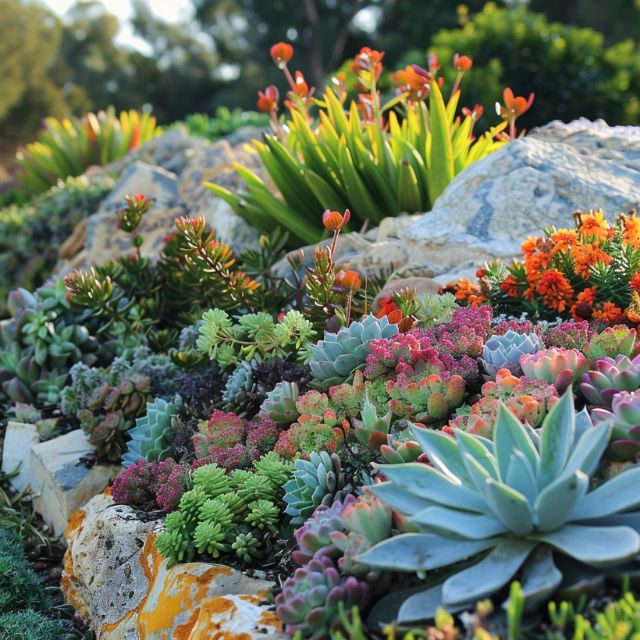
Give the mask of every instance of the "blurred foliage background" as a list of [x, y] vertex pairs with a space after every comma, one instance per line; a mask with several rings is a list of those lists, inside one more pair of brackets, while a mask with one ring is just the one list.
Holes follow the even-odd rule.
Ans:
[[521, 124], [530, 127], [557, 118], [602, 117], [612, 124], [640, 123], [640, 0], [539, 0], [486, 3], [482, 0], [469, 0], [462, 6], [451, 0], [420, 2], [393, 0], [193, 0], [192, 19], [170, 24], [158, 18], [144, 0], [132, 0], [134, 34], [146, 46], [136, 48], [117, 44], [120, 20], [96, 0], [81, 0], [62, 17], [48, 9], [44, 0], [3, 0], [0, 27], [0, 164], [10, 167], [16, 147], [35, 138], [45, 116], [81, 115], [113, 104], [117, 109], [150, 108], [163, 126], [197, 112], [213, 113], [218, 105], [254, 109], [257, 90], [281, 79], [267, 52], [270, 45], [284, 39], [297, 48], [293, 66], [303, 71], [309, 83], [320, 87], [335, 69], [365, 45], [384, 50], [387, 70], [410, 63], [425, 64], [427, 51], [435, 50], [445, 60], [457, 52], [472, 56], [475, 68], [465, 79], [465, 101], [482, 103], [487, 109], [500, 98], [499, 87], [511, 86], [519, 96], [535, 91], [538, 100]]

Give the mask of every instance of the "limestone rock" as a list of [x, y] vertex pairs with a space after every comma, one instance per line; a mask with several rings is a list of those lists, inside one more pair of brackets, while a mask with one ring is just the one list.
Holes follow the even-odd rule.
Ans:
[[65, 535], [68, 545], [62, 582], [65, 597], [85, 620], [90, 621], [98, 640], [119, 640], [181, 638], [188, 640], [210, 637], [249, 640], [256, 638], [282, 639], [281, 624], [264, 600], [273, 584], [247, 576], [226, 566], [196, 562], [176, 565], [170, 569], [153, 544], [160, 521], [142, 522], [130, 507], [114, 504], [112, 498], [106, 494], [95, 497], [72, 515]]
[[119, 469], [118, 465], [108, 465], [96, 464], [89, 468], [79, 459], [94, 452], [95, 448], [89, 443], [86, 434], [81, 430], [76, 430], [53, 439], [33, 445], [31, 449], [31, 487], [36, 496], [35, 509], [54, 530], [55, 535], [62, 535], [72, 513], [105, 488], [117, 474]]
[[[613, 220], [619, 212], [640, 206], [640, 127], [609, 127], [603, 121], [592, 122], [583, 119], [568, 123], [553, 122], [506, 146], [469, 167], [455, 178], [436, 202], [432, 211], [417, 217], [413, 223], [401, 226], [393, 233], [372, 243], [352, 259], [351, 268], [378, 266], [387, 255], [396, 277], [432, 277], [442, 284], [461, 275], [472, 276], [476, 268], [492, 259], [508, 260], [520, 254], [520, 244], [529, 235], [539, 235], [546, 226], [573, 227], [572, 213], [576, 210], [603, 209], [609, 220]], [[398, 264], [398, 252], [403, 254], [403, 262]]]
[[39, 435], [37, 427], [33, 424], [13, 422], [9, 422], [4, 437], [2, 456], [2, 473], [11, 474], [18, 468], [18, 473], [10, 479], [10, 483], [13, 489], [18, 492], [24, 492], [31, 484], [31, 447], [39, 442]]

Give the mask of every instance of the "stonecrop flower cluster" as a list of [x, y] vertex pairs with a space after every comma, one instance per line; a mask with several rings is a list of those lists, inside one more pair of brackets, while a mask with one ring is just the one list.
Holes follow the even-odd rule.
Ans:
[[577, 321], [583, 320], [596, 321], [606, 325], [625, 322], [636, 324], [640, 322], [640, 221], [634, 209], [625, 214], [620, 214], [612, 225], [607, 222], [602, 211], [574, 212], [575, 229], [546, 228], [544, 236], [527, 238], [522, 245], [523, 258], [508, 265], [493, 263], [478, 271], [478, 284], [465, 280], [459, 281], [452, 287], [459, 302], [473, 306], [487, 302], [499, 310], [516, 315], [522, 312], [541, 318], [572, 318]]

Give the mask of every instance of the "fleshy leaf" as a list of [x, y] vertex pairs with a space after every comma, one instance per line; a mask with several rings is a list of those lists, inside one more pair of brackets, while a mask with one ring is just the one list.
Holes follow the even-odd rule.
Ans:
[[559, 477], [567, 461], [574, 436], [575, 426], [575, 414], [571, 389], [569, 389], [552, 408], [543, 422], [540, 449], [540, 461], [538, 471], [538, 489], [542, 489]]
[[537, 520], [536, 527], [539, 531], [550, 531], [559, 527], [569, 520], [573, 508], [584, 496], [588, 490], [589, 478], [584, 472], [578, 470], [569, 475], [565, 474], [544, 488], [542, 492], [537, 497], [534, 508]]
[[533, 530], [533, 515], [531, 507], [525, 497], [520, 493], [508, 486], [490, 479], [485, 484], [485, 498], [491, 509], [496, 516], [511, 531], [520, 536], [524, 536]]
[[538, 454], [525, 428], [520, 421], [504, 404], [500, 401], [494, 431], [494, 441], [498, 466], [501, 480], [505, 481], [507, 476], [512, 453], [516, 450], [520, 451], [525, 455], [533, 469], [537, 472], [538, 460]]
[[481, 539], [491, 537], [503, 533], [508, 529], [494, 517], [485, 515], [469, 513], [437, 506], [432, 506], [421, 511], [410, 518], [411, 522], [424, 526], [444, 536], [452, 534], [457, 537], [469, 539]]

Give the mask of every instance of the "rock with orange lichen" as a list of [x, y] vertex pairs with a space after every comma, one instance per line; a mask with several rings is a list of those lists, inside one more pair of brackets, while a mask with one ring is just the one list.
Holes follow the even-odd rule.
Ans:
[[66, 598], [84, 619], [90, 621], [98, 640], [219, 640], [250, 640], [254, 638], [286, 638], [281, 632], [281, 625], [267, 599], [272, 583], [252, 578], [226, 566], [197, 562], [174, 565], [170, 570], [153, 543], [161, 521], [142, 522], [129, 507], [114, 504], [111, 496], [104, 494], [94, 498], [82, 509], [73, 514], [65, 535], [68, 545], [62, 584]]

